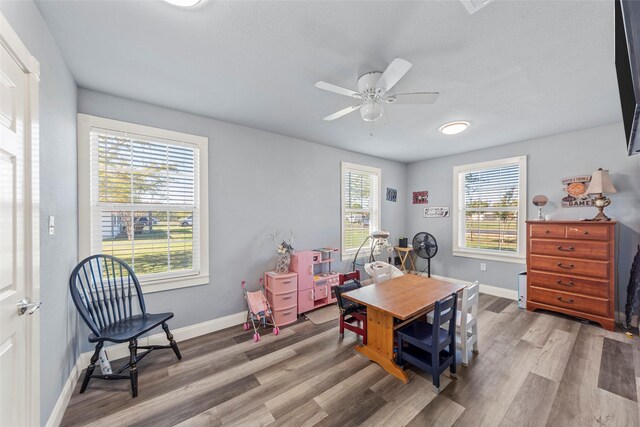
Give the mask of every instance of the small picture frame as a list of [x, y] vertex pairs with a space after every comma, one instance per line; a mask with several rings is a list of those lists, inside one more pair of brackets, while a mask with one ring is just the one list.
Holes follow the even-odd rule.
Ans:
[[416, 191], [418, 192], [413, 192], [413, 204], [427, 204], [428, 202], [428, 191]]
[[397, 189], [396, 189], [388, 187], [386, 189], [386, 200], [392, 202], [396, 202], [397, 200]]
[[448, 206], [444, 207], [432, 207], [424, 208], [423, 215], [423, 217], [428, 218], [444, 218], [449, 217], [450, 212], [450, 208], [451, 207]]

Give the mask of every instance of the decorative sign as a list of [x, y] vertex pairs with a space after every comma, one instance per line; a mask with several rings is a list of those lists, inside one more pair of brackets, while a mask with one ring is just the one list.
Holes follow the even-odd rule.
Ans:
[[563, 197], [561, 205], [564, 207], [582, 207], [593, 206], [593, 201], [586, 192], [589, 183], [591, 179], [591, 175], [581, 176], [569, 177], [562, 180], [564, 186], [563, 190], [567, 193], [567, 196]]
[[397, 189], [392, 189], [394, 188], [387, 187], [386, 190], [386, 200], [392, 202], [396, 202], [397, 200]]
[[448, 206], [444, 207], [434, 207], [424, 208], [424, 211], [423, 216], [426, 218], [444, 218], [449, 217], [450, 208], [451, 207]]
[[428, 191], [421, 191], [417, 192], [413, 192], [413, 204], [427, 204], [428, 202]]

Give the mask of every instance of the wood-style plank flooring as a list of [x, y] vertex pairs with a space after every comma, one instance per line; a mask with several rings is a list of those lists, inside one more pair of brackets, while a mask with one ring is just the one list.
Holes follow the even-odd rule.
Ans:
[[[184, 426], [313, 426], [405, 426], [640, 426], [640, 341], [570, 318], [547, 313], [532, 313], [518, 309], [515, 302], [481, 294], [479, 312], [479, 355], [473, 357], [468, 368], [458, 366], [458, 380], [443, 375], [441, 393], [435, 394], [430, 375], [413, 368], [409, 369], [410, 383], [405, 385], [354, 351], [356, 336], [347, 330], [343, 341], [338, 338], [337, 321], [316, 325], [304, 320], [283, 329], [278, 337], [265, 333], [260, 343], [254, 343], [249, 333], [235, 327], [179, 343], [184, 359], [178, 362], [171, 351], [156, 351], [139, 364], [139, 396], [132, 400], [128, 381], [92, 381], [84, 394], [80, 395], [78, 383], [62, 421], [63, 426], [89, 425]], [[125, 362], [116, 360], [114, 367]]]

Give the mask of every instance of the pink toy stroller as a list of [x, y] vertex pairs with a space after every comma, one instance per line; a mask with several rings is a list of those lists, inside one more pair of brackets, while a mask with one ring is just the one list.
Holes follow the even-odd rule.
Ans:
[[272, 311], [264, 292], [263, 279], [260, 279], [260, 289], [252, 292], [247, 291], [246, 286], [246, 282], [242, 280], [242, 287], [245, 299], [248, 307], [247, 320], [243, 325], [244, 330], [247, 331], [250, 329], [250, 321], [254, 331], [253, 340], [257, 343], [260, 339], [260, 335], [257, 328], [262, 327], [273, 326], [273, 332], [276, 337], [279, 333], [279, 329], [276, 324]]

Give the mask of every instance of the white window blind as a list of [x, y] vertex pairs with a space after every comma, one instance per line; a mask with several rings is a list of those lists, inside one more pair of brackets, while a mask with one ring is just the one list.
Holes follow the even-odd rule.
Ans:
[[91, 252], [113, 255], [129, 263], [139, 277], [158, 278], [199, 273], [200, 255], [199, 239], [194, 239], [200, 232], [199, 185], [199, 149], [197, 144], [170, 140], [92, 127], [90, 131], [90, 178]]
[[343, 162], [342, 167], [342, 252], [344, 256], [355, 252], [367, 236], [380, 228], [380, 180], [381, 176], [380, 169]]
[[509, 256], [522, 256], [523, 247], [522, 242], [526, 202], [525, 191], [526, 157], [519, 157], [472, 165], [454, 167], [454, 198], [456, 199], [454, 240], [455, 244], [454, 251], [504, 255]]

